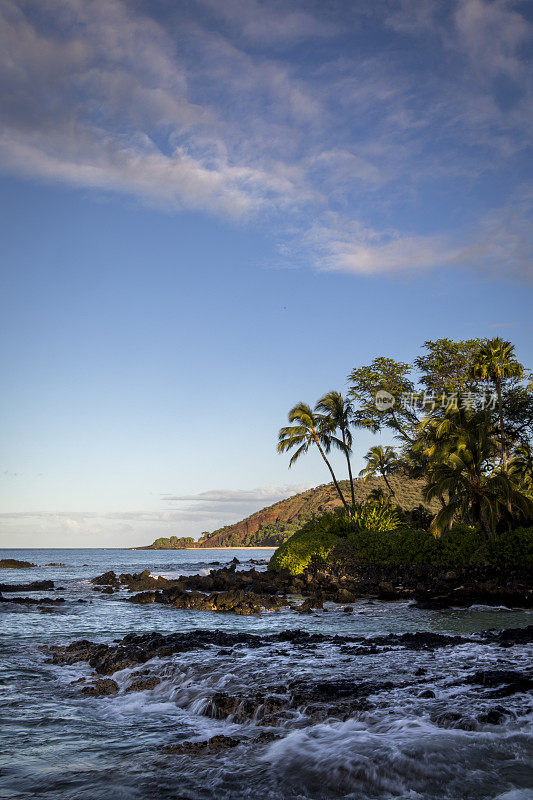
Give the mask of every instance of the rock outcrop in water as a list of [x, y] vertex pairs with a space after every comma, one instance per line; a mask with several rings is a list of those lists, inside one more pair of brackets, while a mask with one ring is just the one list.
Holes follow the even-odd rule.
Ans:
[[388, 634], [374, 637], [329, 635], [294, 629], [264, 636], [246, 633], [230, 633], [223, 631], [198, 630], [182, 633], [162, 634], [155, 632], [143, 634], [129, 634], [113, 644], [96, 643], [86, 640], [77, 640], [66, 646], [56, 645], [43, 649], [51, 658], [52, 663], [60, 665], [71, 665], [78, 662], [86, 662], [100, 675], [110, 675], [119, 670], [135, 667], [155, 658], [164, 658], [175, 654], [212, 647], [227, 648], [238, 646], [253, 648], [269, 647], [274, 644], [287, 643], [303, 649], [326, 643], [345, 646], [343, 651], [355, 656], [361, 648], [361, 653], [367, 655], [370, 648], [377, 652], [386, 652], [393, 648], [409, 651], [430, 651], [472, 642], [484, 641], [504, 647], [533, 643], [533, 626], [519, 629], [510, 629], [499, 632], [490, 631], [470, 637], [448, 635], [429, 632], [418, 632], [398, 634]]
[[65, 603], [66, 602], [64, 598], [45, 598], [23, 597], [5, 597], [0, 593], [0, 603], [11, 603], [16, 605], [33, 606], [31, 605], [44, 606], [57, 606]]
[[[200, 630], [185, 633], [128, 635], [110, 645], [80, 639], [66, 646], [60, 645], [42, 648], [53, 664], [67, 666], [85, 661], [94, 671], [93, 677], [76, 680], [82, 696], [94, 698], [111, 698], [123, 692], [165, 690], [165, 681], [174, 674], [167, 669], [180, 654], [196, 651], [195, 662], [201, 652], [216, 658], [229, 658], [231, 664], [246, 651], [263, 650], [270, 657], [278, 651], [285, 657], [290, 650], [294, 659], [324, 658], [322, 676], [281, 674], [278, 683], [250, 686], [247, 691], [213, 690], [197, 712], [218, 721], [244, 726], [244, 736], [219, 734], [202, 741], [180, 741], [162, 746], [162, 752], [171, 755], [211, 755], [246, 742], [256, 745], [274, 741], [288, 731], [335, 720], [343, 722], [394, 709], [399, 693], [411, 697], [437, 728], [473, 731], [500, 726], [520, 713], [519, 706], [495, 705], [494, 701], [529, 694], [533, 686], [533, 670], [490, 669], [478, 670], [457, 680], [445, 669], [441, 675], [426, 677], [427, 669], [408, 666], [415, 653], [435, 654], [437, 650], [449, 650], [449, 660], [454, 661], [454, 647], [474, 647], [511, 648], [533, 643], [533, 625], [526, 628], [484, 632], [470, 636], [453, 636], [429, 632], [386, 634], [372, 637], [327, 635], [295, 629], [267, 635]], [[338, 671], [343, 658], [358, 664], [365, 655], [377, 653], [382, 659], [403, 652], [406, 668], [383, 678], [343, 677]], [[458, 708], [455, 697], [458, 686], [472, 698], [467, 712]], [[117, 675], [123, 670], [134, 669], [140, 665], [144, 667], [125, 680]], [[166, 692], [172, 691], [172, 681], [166, 688]], [[524, 714], [529, 705], [523, 702]], [[443, 699], [435, 699], [437, 691]]]
[[0, 559], [0, 569], [23, 569], [35, 567], [36, 565], [30, 562], [23, 561], [14, 559]]
[[400, 566], [362, 565], [347, 561], [328, 566], [310, 567], [301, 575], [293, 576], [286, 572], [274, 573], [255, 569], [236, 571], [236, 564], [213, 571], [207, 575], [193, 575], [175, 580], [151, 576], [148, 570], [134, 575], [109, 572], [92, 580], [94, 585], [122, 588], [141, 593], [131, 598], [136, 603], [161, 603], [174, 608], [189, 608], [214, 611], [234, 611], [238, 613], [257, 613], [263, 609], [274, 610], [288, 604], [285, 597], [298, 594], [306, 599], [300, 610], [304, 612], [322, 608], [325, 601], [347, 605], [360, 598], [374, 598], [384, 600], [415, 600], [417, 607], [439, 609], [451, 607], [466, 607], [475, 604], [526, 608], [533, 607], [533, 585], [529, 571], [517, 568], [512, 570], [494, 567], [474, 567], [450, 569], [413, 565]]
[[10, 584], [0, 584], [0, 592], [40, 591], [45, 591], [54, 589], [54, 582], [50, 580], [42, 580], [28, 583]]

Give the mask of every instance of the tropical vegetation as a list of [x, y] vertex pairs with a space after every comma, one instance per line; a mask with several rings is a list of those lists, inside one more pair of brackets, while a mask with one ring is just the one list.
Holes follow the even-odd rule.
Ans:
[[[323, 555], [335, 527], [344, 526], [345, 536], [364, 550], [362, 535], [377, 534], [382, 547], [386, 541], [414, 540], [425, 543], [421, 552], [431, 551], [433, 561], [452, 536], [491, 544], [492, 551], [502, 535], [533, 525], [533, 377], [516, 358], [514, 344], [498, 337], [455, 342], [447, 338], [424, 342], [422, 354], [411, 363], [396, 361], [389, 357], [378, 357], [369, 365], [354, 368], [349, 374], [347, 392], [329, 391], [313, 407], [301, 401], [289, 411], [289, 425], [279, 430], [278, 453], [292, 452], [289, 468], [313, 446], [318, 450], [328, 469], [342, 504], [342, 514], [335, 523], [328, 517], [308, 523], [295, 535], [299, 553], [307, 536]], [[372, 446], [365, 455], [365, 467], [359, 472], [365, 482], [379, 476], [388, 491], [375, 490], [363, 506], [356, 502], [351, 460], [358, 429], [393, 438], [389, 443]], [[420, 526], [425, 531], [423, 536], [404, 526], [407, 519], [400, 508], [393, 517], [395, 494], [391, 479], [422, 479], [424, 504], [408, 524]], [[335, 473], [329, 453], [336, 448], [345, 456], [348, 480], [343, 483]], [[272, 564], [277, 568], [290, 549], [290, 541], [277, 552]], [[385, 404], [376, 402], [378, 393], [387, 399]], [[387, 520], [383, 525], [373, 525], [376, 519]]]

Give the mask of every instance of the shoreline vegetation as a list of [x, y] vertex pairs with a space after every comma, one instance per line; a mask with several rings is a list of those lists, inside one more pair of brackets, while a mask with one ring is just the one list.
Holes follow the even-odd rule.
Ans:
[[[300, 401], [288, 412], [288, 424], [279, 430], [277, 452], [290, 455], [289, 469], [311, 449], [320, 454], [332, 482], [275, 504], [236, 524], [202, 536], [198, 539], [160, 539], [143, 549], [202, 548], [214, 545], [278, 545], [269, 565], [269, 572], [310, 578], [313, 569], [338, 571], [348, 580], [366, 570], [395, 570], [400, 582], [391, 594], [401, 596], [402, 574], [409, 583], [411, 569], [416, 568], [421, 587], [424, 582], [424, 570], [432, 581], [436, 571], [447, 571], [459, 594], [468, 580], [468, 569], [480, 581], [493, 581], [489, 587], [471, 587], [470, 595], [506, 595], [505, 570], [523, 574], [515, 598], [530, 591], [533, 562], [533, 374], [516, 359], [513, 343], [498, 338], [425, 341], [421, 353], [411, 364], [383, 356], [349, 373], [347, 393], [331, 390], [312, 407]], [[354, 479], [350, 458], [360, 429], [392, 437], [392, 444], [372, 446], [365, 455], [366, 465]], [[342, 481], [335, 473], [329, 456], [334, 449], [343, 455], [349, 479]]]
[[170, 546], [168, 547], [154, 546], [154, 544], [147, 546], [140, 546], [128, 548], [121, 548], [119, 549], [132, 550], [192, 550], [196, 549], [207, 550], [270, 550], [275, 549], [275, 545], [267, 546], [242, 546], [244, 545], [203, 547], [192, 546], [184, 547], [185, 546], [177, 547]]

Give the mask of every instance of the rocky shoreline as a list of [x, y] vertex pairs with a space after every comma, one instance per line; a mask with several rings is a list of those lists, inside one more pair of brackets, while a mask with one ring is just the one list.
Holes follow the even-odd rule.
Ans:
[[[435, 676], [426, 678], [426, 669], [414, 668], [393, 680], [374, 680], [337, 677], [335, 673], [341, 658], [352, 660], [371, 654], [383, 655], [392, 652], [432, 652], [449, 647], [451, 658], [455, 648], [470, 644], [483, 645], [502, 650], [532, 644], [533, 626], [525, 628], [481, 632], [472, 636], [449, 635], [427, 632], [381, 635], [372, 637], [331, 635], [307, 632], [299, 629], [264, 635], [203, 630], [165, 635], [155, 632], [144, 634], [129, 634], [110, 644], [79, 640], [64, 646], [55, 645], [41, 648], [52, 664], [63, 668], [84, 662], [92, 669], [92, 675], [72, 682], [73, 689], [88, 697], [111, 697], [132, 692], [158, 690], [168, 677], [164, 666], [175, 657], [187, 652], [211, 651], [221, 657], [238, 657], [245, 650], [265, 649], [268, 653], [287, 646], [306, 658], [320, 650], [331, 660], [323, 665], [331, 668], [332, 679], [315, 679], [286, 676], [277, 684], [240, 694], [220, 690], [212, 692], [200, 713], [204, 716], [244, 726], [241, 736], [220, 734], [201, 741], [183, 741], [162, 745], [162, 753], [178, 755], [209, 755], [240, 744], [244, 737], [258, 745], [281, 738], [285, 730], [332, 720], [347, 721], [390, 702], [391, 690], [407, 691], [420, 702], [431, 704], [435, 696]], [[469, 731], [502, 725], [516, 716], [516, 711], [505, 705], [505, 700], [516, 695], [529, 694], [533, 688], [533, 670], [477, 669], [457, 680], [441, 675], [442, 688], [459, 685], [476, 696], [477, 716], [462, 714], [453, 704], [432, 712], [431, 721], [439, 727]], [[524, 701], [522, 714], [528, 713], [529, 705]], [[127, 674], [126, 682], [117, 676]]]
[[[235, 559], [230, 566], [217, 569], [206, 575], [192, 575], [175, 580], [152, 576], [148, 570], [135, 574], [120, 574], [111, 571], [92, 579], [95, 589], [102, 586], [102, 592], [110, 595], [121, 589], [126, 589], [131, 593], [130, 602], [141, 604], [159, 603], [170, 607], [249, 614], [259, 613], [263, 610], [277, 610], [285, 606], [293, 606], [299, 611], [326, 610], [324, 604], [330, 602], [348, 605], [362, 598], [384, 600], [411, 600], [419, 608], [467, 607], [475, 604], [524, 608], [533, 608], [533, 583], [528, 570], [487, 567], [445, 569], [423, 566], [403, 566], [365, 565], [350, 563], [310, 567], [301, 575], [293, 576], [287, 571], [276, 573], [251, 569], [238, 571]], [[294, 598], [305, 598], [302, 603]]]

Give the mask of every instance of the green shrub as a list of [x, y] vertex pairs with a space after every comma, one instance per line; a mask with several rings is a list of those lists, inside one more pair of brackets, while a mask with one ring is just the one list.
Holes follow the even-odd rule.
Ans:
[[309, 521], [298, 531], [279, 547], [273, 555], [269, 563], [269, 569], [276, 572], [286, 569], [293, 575], [301, 574], [310, 563], [324, 563], [328, 561], [335, 546], [339, 541], [340, 537], [337, 531], [344, 530], [345, 521], [342, 514], [330, 513]]
[[441, 567], [493, 565], [497, 566], [529, 568], [533, 566], [533, 528], [524, 528], [499, 534], [489, 542], [480, 531], [470, 526], [458, 524], [437, 539], [428, 531], [402, 527], [391, 530], [362, 530], [343, 513], [330, 513], [308, 521], [302, 528], [279, 547], [269, 563], [269, 569], [277, 572], [287, 568], [293, 575], [300, 574], [310, 563], [329, 563], [335, 558], [334, 547], [343, 539], [348, 541], [353, 560], [362, 564], [405, 565], [415, 564]]
[[393, 508], [387, 500], [381, 499], [377, 501], [369, 501], [355, 506], [353, 520], [349, 526], [356, 531], [371, 531], [375, 532], [390, 531], [396, 529], [400, 523], [400, 518], [397, 511]]
[[449, 531], [437, 538], [427, 531], [402, 528], [387, 532], [353, 532], [348, 538], [353, 551], [353, 558], [359, 562], [391, 565], [414, 564], [440, 566], [473, 566], [494, 565], [527, 567], [533, 565], [533, 528], [516, 530], [499, 534], [495, 539], [487, 541], [481, 532], [470, 526], [457, 524]]

